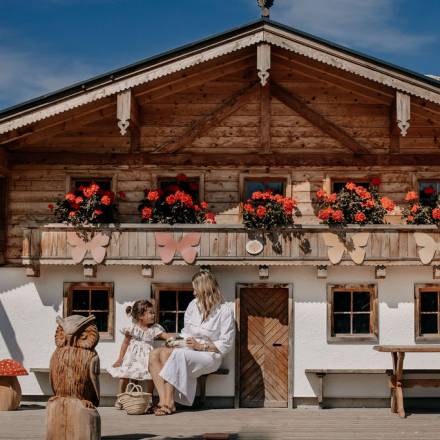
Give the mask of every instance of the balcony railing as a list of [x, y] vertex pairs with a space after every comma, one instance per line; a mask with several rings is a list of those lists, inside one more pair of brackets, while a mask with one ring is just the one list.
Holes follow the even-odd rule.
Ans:
[[273, 235], [250, 231], [239, 225], [173, 225], [122, 224], [93, 230], [95, 235], [101, 234], [107, 238], [83, 242], [70, 226], [56, 224], [24, 229], [22, 261], [30, 276], [41, 265], [71, 265], [80, 262], [85, 266], [101, 263], [107, 265], [137, 265], [147, 267], [166, 264], [171, 257], [169, 264], [180, 265], [192, 264], [203, 265], [291, 265], [326, 266], [334, 264], [351, 265], [361, 264], [374, 266], [440, 264], [440, 259], [437, 250], [440, 234], [439, 229], [433, 226], [391, 225], [353, 226], [337, 229], [322, 225], [305, 225], [278, 230]]

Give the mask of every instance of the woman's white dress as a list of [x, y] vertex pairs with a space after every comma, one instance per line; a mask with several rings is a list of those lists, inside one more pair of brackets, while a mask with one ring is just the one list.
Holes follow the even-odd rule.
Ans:
[[185, 338], [193, 337], [201, 343], [211, 340], [216, 346], [220, 353], [197, 351], [187, 348], [175, 348], [160, 373], [161, 378], [175, 387], [175, 402], [191, 406], [195, 397], [198, 377], [216, 371], [220, 366], [223, 358], [233, 347], [235, 332], [235, 322], [233, 312], [227, 304], [220, 304], [213, 310], [204, 322], [195, 299], [188, 306], [184, 316], [184, 327], [180, 335]]
[[113, 377], [140, 380], [152, 380], [151, 376], [148, 371], [149, 361], [149, 355], [153, 348], [153, 341], [159, 335], [165, 331], [163, 327], [158, 324], [154, 324], [147, 328], [142, 328], [138, 325], [134, 323], [120, 331], [124, 334], [131, 337], [129, 345], [123, 359], [121, 367], [112, 367], [107, 370]]

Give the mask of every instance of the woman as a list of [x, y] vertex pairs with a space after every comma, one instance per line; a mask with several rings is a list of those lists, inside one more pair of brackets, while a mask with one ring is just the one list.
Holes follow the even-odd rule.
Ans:
[[235, 332], [235, 323], [232, 311], [224, 301], [215, 278], [211, 273], [204, 271], [195, 274], [192, 280], [195, 299], [189, 304], [184, 316], [184, 327], [181, 334], [186, 340], [186, 348], [174, 348], [164, 347], [156, 349], [150, 354], [150, 363], [149, 370], [159, 395], [159, 404], [155, 412], [156, 415], [167, 415], [175, 412], [175, 401], [185, 405], [191, 406], [195, 396], [198, 377], [215, 371], [220, 367], [223, 357], [232, 349]]

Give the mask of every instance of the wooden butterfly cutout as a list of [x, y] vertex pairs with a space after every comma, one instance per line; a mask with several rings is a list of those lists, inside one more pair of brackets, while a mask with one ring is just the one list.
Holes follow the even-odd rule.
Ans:
[[175, 240], [172, 233], [164, 232], [155, 232], [155, 237], [160, 257], [165, 264], [169, 264], [174, 258], [176, 251], [180, 253], [185, 262], [189, 264], [193, 264], [197, 256], [198, 250], [196, 247], [199, 245], [201, 237], [201, 233], [189, 233], [185, 235], [178, 241]]
[[440, 248], [440, 244], [436, 242], [434, 238], [429, 235], [425, 233], [414, 233], [414, 238], [418, 247], [418, 254], [420, 259], [423, 264], [429, 264], [434, 258], [435, 254]]
[[72, 258], [75, 263], [79, 263], [83, 261], [88, 251], [90, 252], [95, 262], [99, 264], [104, 260], [106, 253], [106, 247], [109, 243], [110, 239], [110, 236], [101, 233], [95, 234], [91, 240], [86, 241], [75, 232], [69, 231], [67, 234], [67, 241], [71, 248], [71, 254]]
[[342, 259], [345, 252], [348, 252], [353, 262], [357, 264], [362, 264], [365, 258], [366, 251], [365, 248], [369, 239], [369, 232], [362, 232], [351, 235], [352, 246], [347, 246], [347, 244], [342, 241], [337, 234], [331, 233], [322, 233], [323, 238], [325, 243], [328, 248], [328, 257], [332, 264], [338, 264]]

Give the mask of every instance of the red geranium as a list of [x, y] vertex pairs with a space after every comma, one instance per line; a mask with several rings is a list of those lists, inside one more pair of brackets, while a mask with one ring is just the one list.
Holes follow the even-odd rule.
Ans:
[[263, 206], [258, 206], [257, 210], [256, 208], [256, 213], [257, 217], [262, 218], [265, 216], [267, 211], [265, 207]]
[[381, 179], [377, 177], [373, 177], [370, 182], [371, 184], [371, 185], [375, 186], [379, 186], [381, 183]]
[[362, 212], [357, 212], [354, 217], [355, 221], [361, 223], [365, 221], [366, 219], [366, 217], [364, 213]]
[[440, 220], [440, 208], [434, 208], [432, 211], [432, 215], [433, 219], [438, 220]]
[[158, 200], [160, 196], [158, 191], [149, 191], [147, 195], [147, 198], [148, 200], [153, 202]]

